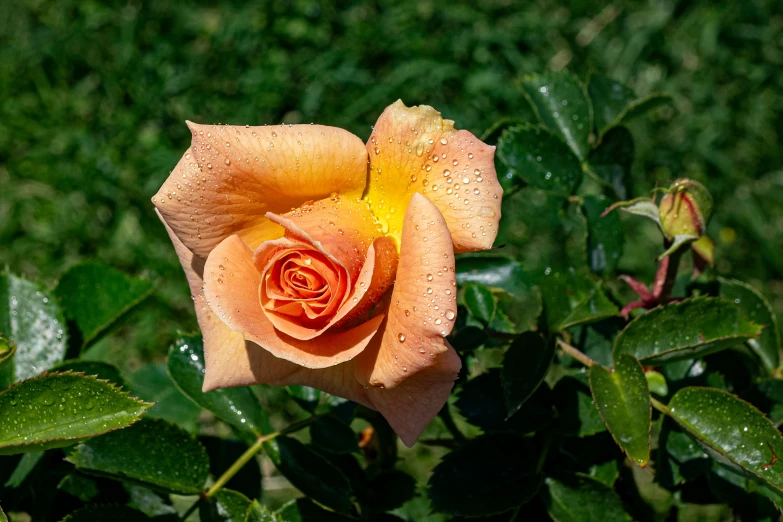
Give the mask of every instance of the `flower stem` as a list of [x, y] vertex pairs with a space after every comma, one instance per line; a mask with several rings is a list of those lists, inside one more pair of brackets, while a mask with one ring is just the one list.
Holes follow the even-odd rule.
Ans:
[[259, 436], [255, 442], [221, 475], [207, 492], [202, 494], [200, 498], [190, 507], [180, 519], [183, 521], [197, 508], [201, 501], [211, 498], [227, 484], [240, 470], [246, 464], [260, 451], [263, 449], [263, 444], [280, 436], [292, 433], [310, 425], [320, 418], [323, 415], [314, 415], [306, 419], [296, 422], [281, 430], [263, 436]]
[[561, 339], [557, 339], [557, 343], [560, 349], [584, 365], [589, 367], [597, 363], [581, 351], [575, 347], [567, 343]]
[[652, 406], [660, 412], [669, 416], [671, 412], [667, 405], [664, 404], [660, 402], [651, 396], [650, 397], [650, 401]]

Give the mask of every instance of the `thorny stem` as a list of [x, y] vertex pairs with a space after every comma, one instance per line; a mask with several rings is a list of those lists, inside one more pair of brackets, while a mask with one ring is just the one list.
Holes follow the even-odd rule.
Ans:
[[677, 274], [683, 252], [682, 247], [668, 256], [661, 260], [654, 285], [654, 294], [660, 302], [665, 302], [669, 297], [676, 281]]
[[572, 357], [576, 359], [581, 363], [588, 367], [589, 367], [596, 363], [589, 357], [581, 351], [575, 347], [565, 342], [561, 339], [557, 339], [557, 343], [560, 349]]
[[280, 436], [289, 434], [308, 426], [317, 420], [323, 415], [314, 415], [306, 419], [296, 422], [281, 430], [263, 436], [259, 436], [253, 444], [221, 475], [207, 492], [202, 494], [200, 498], [190, 507], [180, 519], [183, 521], [187, 519], [189, 515], [195, 511], [200, 502], [213, 496], [225, 486], [228, 481], [235, 476], [237, 472], [254, 457], [257, 453], [263, 449], [263, 444], [272, 440]]

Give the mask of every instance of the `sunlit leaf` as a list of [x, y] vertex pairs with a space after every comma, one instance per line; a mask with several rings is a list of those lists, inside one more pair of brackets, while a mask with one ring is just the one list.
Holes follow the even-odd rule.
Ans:
[[775, 315], [770, 305], [760, 292], [748, 284], [740, 281], [722, 278], [718, 278], [720, 286], [720, 295], [737, 303], [748, 319], [756, 324], [765, 326], [757, 339], [751, 339], [746, 342], [760, 359], [769, 373], [780, 364], [779, 354], [781, 346], [779, 329]]
[[717, 298], [695, 298], [656, 308], [634, 319], [615, 339], [613, 354], [628, 353], [646, 364], [654, 364], [701, 357], [757, 337], [761, 331], [762, 327], [748, 320], [738, 305], [725, 299]]
[[56, 372], [70, 371], [83, 373], [88, 376], [93, 375], [99, 379], [106, 380], [120, 387], [126, 387], [126, 384], [118, 368], [110, 364], [104, 362], [78, 359], [73, 359], [64, 361], [51, 369], [51, 371]]
[[517, 126], [505, 130], [498, 141], [497, 155], [513, 174], [513, 178], [519, 183], [523, 183], [535, 188], [567, 196], [573, 194], [582, 178], [582, 169], [578, 159], [561, 139], [544, 128], [527, 126]]
[[592, 108], [584, 87], [578, 78], [565, 71], [560, 71], [531, 76], [523, 80], [522, 85], [527, 96], [541, 120], [551, 131], [558, 133], [580, 159], [585, 159], [589, 150], [588, 139], [593, 127], [592, 114]]
[[596, 406], [614, 439], [633, 461], [641, 466], [646, 466], [650, 455], [651, 408], [648, 386], [642, 367], [634, 357], [626, 354], [619, 354], [612, 369], [608, 369], [598, 364], [591, 365], [589, 373], [589, 382]]
[[180, 428], [161, 419], [149, 418], [141, 421], [128, 428], [91, 439], [81, 444], [66, 458], [81, 471], [137, 483], [155, 489], [167, 492], [193, 495], [201, 493], [209, 474], [209, 463], [206, 451], [192, 435]]
[[263, 411], [255, 394], [247, 387], [230, 388], [214, 390], [206, 393], [202, 391], [205, 368], [203, 349], [203, 341], [201, 336], [187, 336], [178, 339], [170, 350], [167, 365], [169, 374], [180, 391], [197, 405], [213, 413], [218, 417], [238, 429], [254, 435], [271, 433], [272, 429], [267, 414]]
[[709, 456], [722, 464], [760, 480], [771, 487], [779, 493], [783, 493], [783, 463], [778, 456], [783, 454], [783, 437], [771, 421], [750, 404], [729, 393], [719, 389], [695, 387], [688, 387], [680, 390], [674, 395], [668, 405], [669, 415], [704, 447]]
[[66, 349], [66, 327], [64, 317], [60, 308], [53, 296], [42, 287], [25, 279], [6, 273], [0, 275], [0, 334], [14, 342], [17, 347], [13, 360], [15, 380], [25, 380], [53, 367], [65, 357]]
[[110, 330], [124, 314], [152, 293], [152, 285], [148, 280], [129, 276], [118, 270], [100, 263], [89, 262], [73, 266], [62, 275], [54, 292], [62, 304], [66, 317], [76, 322], [82, 336], [83, 346], [88, 346]]
[[150, 405], [132, 397], [111, 384], [92, 377], [70, 373], [55, 373], [44, 375], [19, 383], [12, 387], [0, 392], [0, 418], [4, 419], [0, 424], [0, 455], [5, 455], [68, 446], [83, 439], [127, 426], [137, 421]]

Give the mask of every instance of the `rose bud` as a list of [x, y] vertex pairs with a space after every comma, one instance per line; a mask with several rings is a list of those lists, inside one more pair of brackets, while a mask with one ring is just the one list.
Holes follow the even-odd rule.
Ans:
[[667, 190], [659, 205], [659, 217], [661, 228], [667, 239], [672, 239], [676, 236], [694, 236], [698, 237], [702, 235], [711, 216], [713, 203], [711, 196], [705, 187], [699, 182], [681, 177]]

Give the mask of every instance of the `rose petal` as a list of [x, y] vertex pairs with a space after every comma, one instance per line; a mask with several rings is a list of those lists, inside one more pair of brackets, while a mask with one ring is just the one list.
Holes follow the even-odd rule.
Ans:
[[254, 261], [258, 271], [264, 271], [277, 255], [291, 249], [316, 248], [345, 270], [348, 277], [348, 287], [332, 290], [339, 293], [339, 311], [321, 326], [315, 327], [292, 320], [290, 316], [284, 316], [265, 306], [264, 311], [271, 322], [280, 330], [293, 337], [303, 340], [313, 339], [338, 323], [344, 324], [366, 312], [392, 284], [397, 264], [396, 246], [391, 238], [381, 236], [376, 221], [365, 202], [341, 197], [315, 202], [281, 216], [269, 214], [268, 217], [286, 229], [286, 238], [264, 243], [255, 252]]
[[378, 330], [383, 316], [376, 317], [350, 330], [325, 334], [312, 341], [301, 341], [277, 330], [265, 315], [260, 303], [258, 292], [261, 276], [253, 262], [253, 253], [238, 236], [234, 235], [227, 238], [214, 249], [207, 259], [204, 270], [204, 294], [211, 309], [229, 328], [242, 334], [244, 338], [257, 344], [278, 357], [308, 368], [322, 368], [335, 365], [351, 359], [362, 351]]
[[412, 447], [422, 432], [432, 421], [443, 407], [453, 387], [461, 367], [461, 361], [455, 350], [445, 342], [446, 351], [437, 356], [433, 364], [415, 375], [403, 381], [394, 388], [371, 388], [367, 390], [368, 396], [373, 405], [385, 418], [407, 447]]
[[357, 360], [357, 377], [359, 381], [370, 386], [392, 388], [419, 372], [437, 363], [439, 355], [447, 350], [444, 338], [453, 328], [457, 310], [455, 272], [451, 236], [445, 220], [436, 206], [425, 197], [417, 193], [412, 198], [404, 219], [398, 271], [382, 337], [373, 341]]
[[451, 231], [455, 253], [489, 249], [497, 235], [503, 191], [498, 182], [494, 164], [495, 147], [487, 145], [466, 130], [455, 130], [453, 121], [443, 119], [437, 111], [428, 106], [407, 107], [399, 100], [387, 108], [377, 121], [367, 146], [371, 169], [366, 197], [379, 221], [388, 228], [388, 233], [399, 240], [402, 228], [402, 216], [413, 194], [419, 192], [435, 203], [445, 218]]
[[203, 387], [204, 392], [223, 387], [252, 385], [258, 383], [284, 383], [283, 379], [300, 370], [299, 366], [282, 359], [277, 358], [253, 343], [244, 340], [241, 334], [230, 329], [213, 314], [204, 297], [202, 288], [203, 280], [204, 259], [194, 255], [180, 240], [158, 211], [160, 218], [173, 244], [187, 278], [194, 301], [197, 318], [203, 337], [206, 372]]
[[367, 250], [374, 239], [382, 235], [379, 225], [366, 201], [343, 197], [336, 197], [308, 203], [294, 210], [281, 215], [268, 213], [267, 218], [285, 228], [287, 238], [300, 241], [311, 245], [334, 259], [347, 270], [352, 282], [356, 280], [358, 273], [365, 261]]
[[185, 246], [197, 255], [205, 258], [213, 248], [229, 235], [237, 234], [253, 249], [263, 241], [282, 237], [282, 229], [265, 218], [266, 212], [283, 213], [309, 200], [323, 199], [334, 193], [355, 196], [361, 195], [366, 183], [367, 153], [359, 138], [341, 129], [317, 125], [304, 125], [249, 127], [200, 125], [188, 122], [193, 135], [191, 145], [152, 201]]

